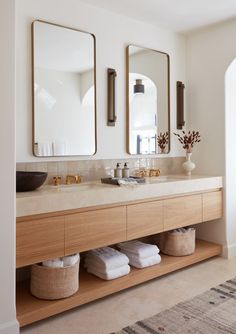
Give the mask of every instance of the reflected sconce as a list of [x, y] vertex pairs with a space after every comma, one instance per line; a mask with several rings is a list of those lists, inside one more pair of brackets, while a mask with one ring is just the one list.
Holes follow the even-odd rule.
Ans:
[[133, 89], [134, 94], [138, 94], [136, 93], [141, 94], [139, 93], [143, 94], [144, 94], [144, 86], [142, 82], [142, 79], [136, 79], [135, 82], [136, 82], [134, 86], [134, 91]]
[[185, 124], [184, 117], [184, 92], [185, 86], [181, 81], [177, 81], [177, 117], [177, 129], [182, 129]]
[[108, 86], [108, 116], [107, 125], [110, 126], [115, 126], [115, 123], [117, 119], [115, 107], [116, 103], [116, 79], [117, 74], [115, 70], [115, 69], [108, 68], [107, 70]]

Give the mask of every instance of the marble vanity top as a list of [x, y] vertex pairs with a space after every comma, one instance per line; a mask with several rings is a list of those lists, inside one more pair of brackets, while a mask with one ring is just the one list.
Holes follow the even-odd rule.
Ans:
[[150, 177], [146, 178], [146, 183], [137, 185], [119, 186], [101, 183], [101, 181], [87, 182], [79, 184], [54, 186], [48, 185], [42, 187], [37, 190], [30, 192], [16, 193], [16, 216], [19, 217], [59, 211], [69, 210], [82, 208], [101, 205], [105, 205], [159, 197], [183, 194], [194, 192], [199, 192], [213, 189], [222, 188], [222, 177], [216, 176], [193, 176], [189, 177], [184, 175], [167, 175], [169, 176]]

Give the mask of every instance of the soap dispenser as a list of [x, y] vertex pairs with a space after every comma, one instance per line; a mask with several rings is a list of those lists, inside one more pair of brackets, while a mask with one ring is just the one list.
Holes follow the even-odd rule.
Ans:
[[125, 178], [129, 178], [130, 175], [128, 174], [130, 174], [129, 171], [128, 163], [126, 161], [124, 164], [124, 168], [122, 170], [122, 177]]
[[117, 178], [122, 178], [122, 172], [121, 163], [117, 163], [116, 167], [114, 171], [114, 176]]

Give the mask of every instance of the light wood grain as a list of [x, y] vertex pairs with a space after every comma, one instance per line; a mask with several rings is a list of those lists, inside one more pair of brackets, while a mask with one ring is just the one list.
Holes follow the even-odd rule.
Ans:
[[68, 254], [84, 251], [100, 247], [126, 240], [126, 206], [121, 207], [106, 209], [92, 211], [71, 215], [65, 216], [65, 253]]
[[162, 260], [161, 264], [142, 269], [132, 269], [129, 275], [110, 281], [104, 281], [90, 274], [83, 272], [80, 273], [80, 287], [78, 292], [74, 295], [68, 298], [55, 301], [47, 301], [38, 299], [32, 296], [29, 291], [29, 282], [22, 282], [18, 284], [17, 291], [17, 297], [16, 301], [17, 309], [17, 318], [21, 326], [23, 326], [62, 312], [78, 306], [100, 298], [122, 290], [166, 274], [217, 255], [221, 254], [222, 247], [219, 245], [198, 240], [196, 246], [196, 250], [193, 255], [182, 257], [174, 257], [162, 255]]
[[177, 198], [164, 200], [164, 230], [166, 231], [185, 226], [196, 224], [202, 222], [202, 200], [201, 195], [194, 195], [190, 196], [184, 196], [181, 198]]
[[64, 217], [57, 217], [55, 218], [48, 218], [37, 220], [23, 222], [16, 224], [16, 267], [20, 267], [43, 261], [49, 259], [58, 257], [64, 255]]
[[[17, 267], [40, 262], [44, 260], [100, 247], [123, 241], [153, 234], [166, 230], [199, 223], [205, 220], [220, 218], [222, 214], [222, 198], [220, 190], [212, 192], [167, 198], [151, 201], [150, 199], [133, 203], [128, 202], [124, 205], [109, 205], [105, 207], [85, 208], [73, 211], [67, 211], [46, 215], [48, 214], [31, 217], [19, 218], [16, 225], [17, 233]], [[178, 258], [162, 255], [162, 264], [140, 270], [134, 268], [129, 275], [116, 280], [107, 282], [86, 273], [81, 273], [79, 292], [69, 298], [56, 301], [45, 301], [34, 298], [29, 292], [28, 283], [20, 283], [17, 289], [17, 312], [19, 323], [23, 326], [61, 312], [97, 299], [132, 286], [160, 276], [219, 254], [222, 246], [202, 241], [197, 241], [196, 252], [192, 255]]]
[[221, 218], [223, 213], [222, 205], [223, 207], [222, 198], [222, 191], [216, 191], [214, 192], [213, 192], [202, 194], [203, 206], [203, 221], [208, 221]]
[[137, 238], [161, 232], [164, 230], [163, 219], [163, 201], [159, 200], [161, 201], [157, 201], [127, 206], [127, 238], [128, 240]]

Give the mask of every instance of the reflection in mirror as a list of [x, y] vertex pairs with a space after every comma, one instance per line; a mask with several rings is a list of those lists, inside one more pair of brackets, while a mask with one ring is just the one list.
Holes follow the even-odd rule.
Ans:
[[91, 34], [68, 28], [40, 21], [35, 21], [32, 26], [33, 36], [33, 101], [34, 123], [34, 154], [37, 156], [57, 156], [90, 155], [96, 153], [96, 105], [95, 93], [96, 89], [95, 84], [95, 38]]
[[131, 154], [146, 154], [169, 153], [169, 142], [161, 148], [158, 145], [158, 136], [161, 137], [165, 134], [165, 138], [168, 137], [169, 131], [169, 56], [165, 53], [130, 45], [127, 49], [127, 100], [128, 130], [128, 152]]

